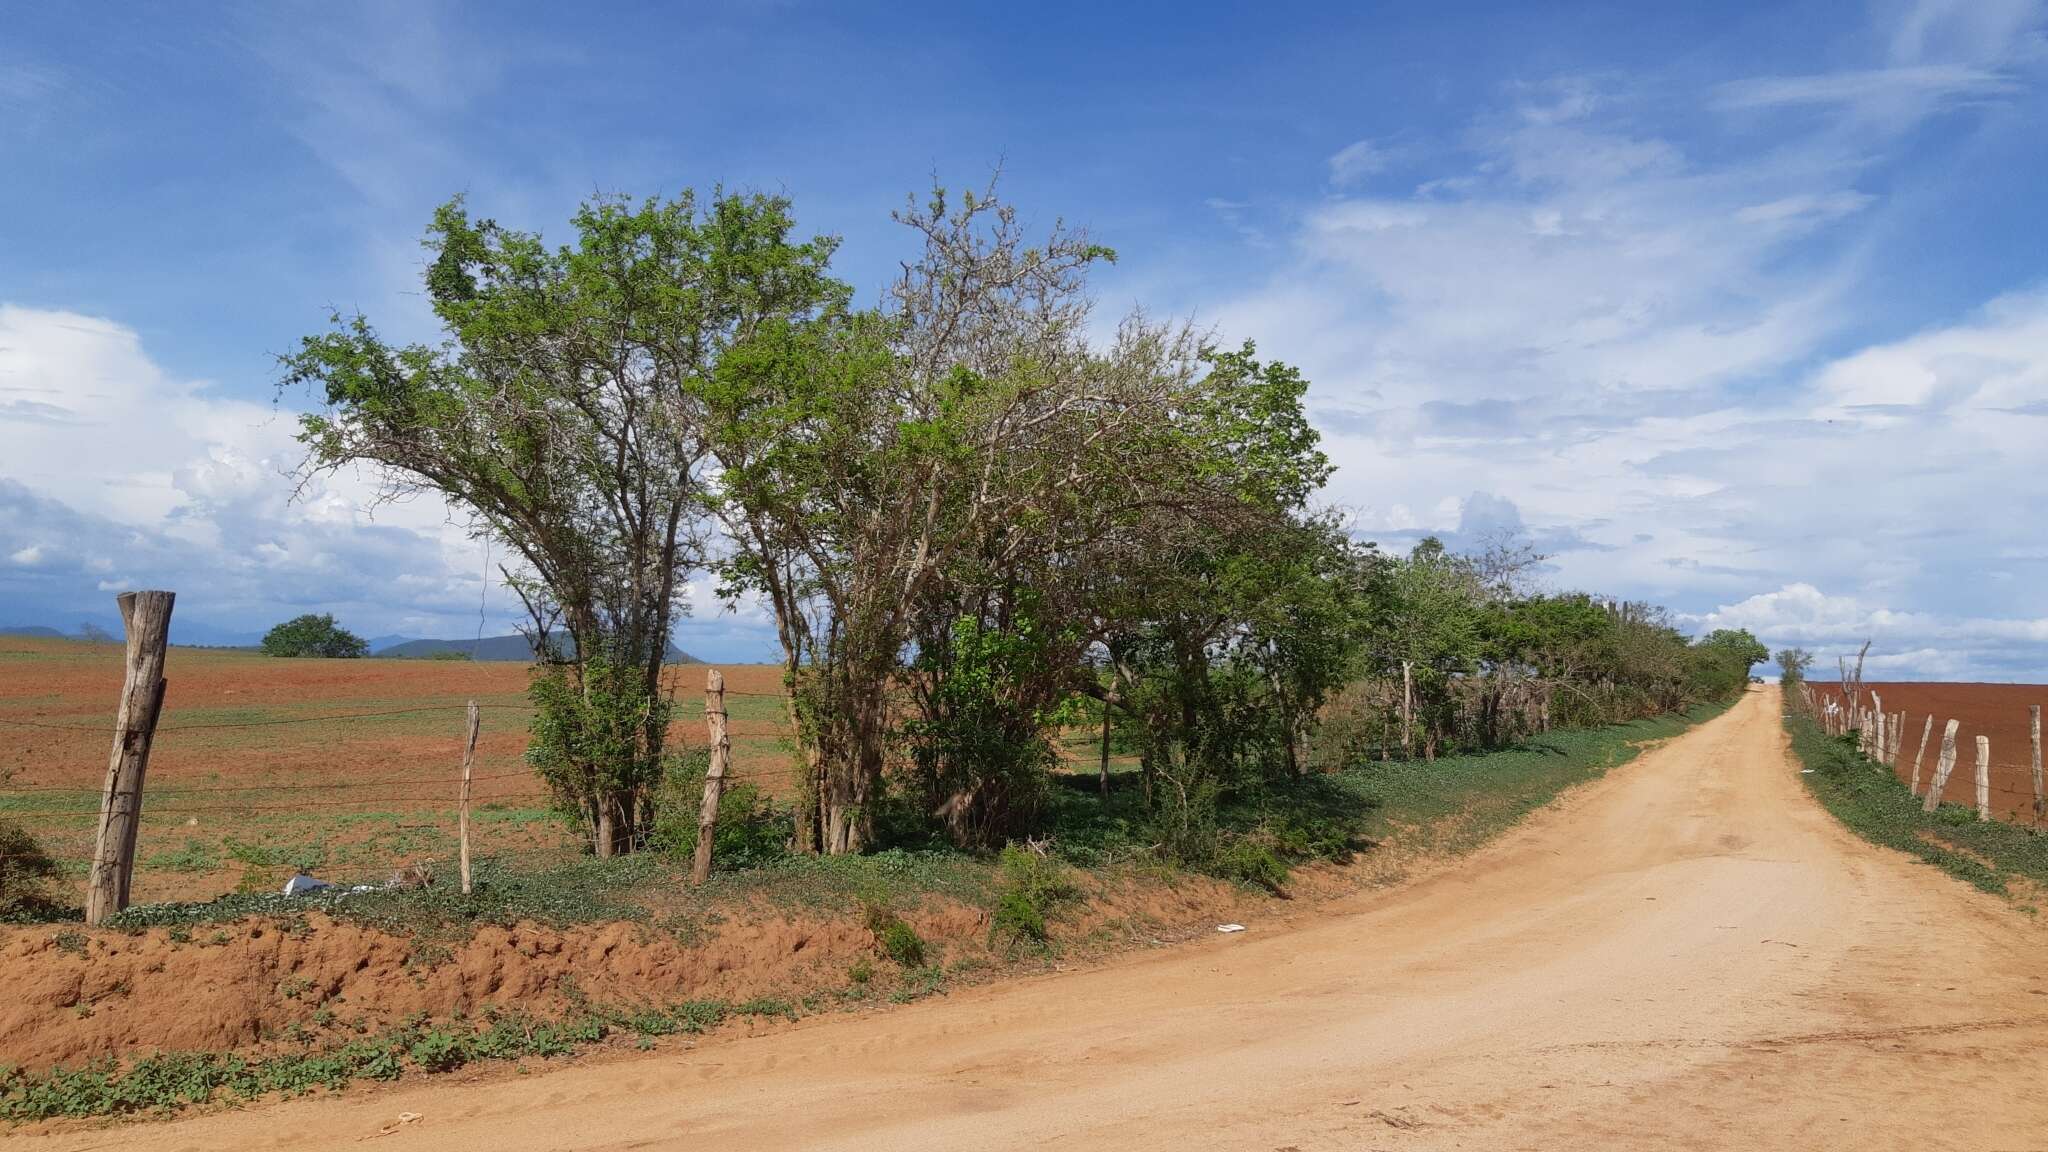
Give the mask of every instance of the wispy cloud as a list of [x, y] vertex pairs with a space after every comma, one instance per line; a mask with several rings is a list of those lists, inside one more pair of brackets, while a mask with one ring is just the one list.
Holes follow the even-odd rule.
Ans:
[[2008, 94], [2020, 88], [2015, 79], [1997, 72], [1957, 65], [1920, 65], [1796, 76], [1761, 77], [1729, 82], [1718, 90], [1717, 105], [1733, 109], [1799, 105], [1845, 105], [1869, 108], [1902, 108], [1923, 107], [1941, 101]]
[[52, 68], [31, 63], [0, 63], [0, 110], [13, 114], [22, 113], [44, 101], [60, 90], [62, 83], [61, 74]]
[[1334, 153], [1328, 160], [1330, 183], [1341, 188], [1355, 185], [1384, 170], [1390, 162], [1390, 155], [1381, 145], [1368, 139], [1354, 142]]

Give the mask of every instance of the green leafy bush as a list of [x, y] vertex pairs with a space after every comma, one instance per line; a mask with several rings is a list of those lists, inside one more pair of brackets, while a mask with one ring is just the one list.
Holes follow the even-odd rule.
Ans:
[[[794, 834], [794, 812], [777, 806], [753, 782], [728, 780], [722, 791], [713, 836], [713, 868], [722, 872], [764, 865], [788, 855], [788, 846]], [[655, 796], [652, 845], [677, 860], [693, 858], [698, 838], [703, 786], [709, 763], [709, 748], [690, 748], [672, 758]]]
[[61, 867], [32, 834], [17, 824], [0, 821], [0, 921], [19, 921], [51, 918], [60, 909], [48, 894], [47, 884], [61, 875]]
[[915, 968], [924, 965], [927, 945], [912, 927], [885, 905], [869, 902], [863, 906], [866, 925], [875, 938], [876, 945], [883, 954], [903, 968]]
[[1289, 877], [1289, 870], [1269, 845], [1251, 837], [1234, 837], [1225, 841], [1215, 854], [1207, 870], [1220, 878], [1258, 886], [1277, 893], [1281, 891]]
[[1057, 908], [1080, 897], [1081, 892], [1063, 864], [1047, 855], [1011, 846], [1004, 849], [999, 859], [996, 906], [992, 914], [991, 932], [994, 937], [1011, 941], [1043, 943], [1049, 938], [1048, 918]]

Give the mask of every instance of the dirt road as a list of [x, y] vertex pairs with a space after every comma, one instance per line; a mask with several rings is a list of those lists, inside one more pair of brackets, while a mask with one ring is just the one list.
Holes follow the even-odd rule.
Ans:
[[1761, 690], [1727, 714], [1575, 793], [1480, 854], [1429, 880], [1322, 910], [1294, 930], [1263, 927], [1095, 970], [979, 989], [878, 1016], [830, 1018], [774, 1036], [476, 1084], [435, 1083], [54, 1138], [64, 1148], [354, 1148], [410, 1111], [421, 1117], [371, 1142], [379, 1151], [510, 1152], [515, 1149], [1137, 1149], [2048, 1148], [2048, 933], [2009, 906], [1845, 834], [1808, 798], [1782, 744], [1772, 690]]

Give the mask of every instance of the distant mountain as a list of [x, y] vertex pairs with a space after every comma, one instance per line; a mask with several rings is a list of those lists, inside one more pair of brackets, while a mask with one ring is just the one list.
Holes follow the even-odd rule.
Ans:
[[381, 653], [386, 650], [412, 641], [417, 638], [404, 635], [393, 634], [369, 638], [367, 642], [371, 653]]
[[67, 634], [57, 629], [45, 626], [8, 626], [0, 628], [0, 635], [11, 635], [53, 638], [67, 638]]
[[[532, 662], [533, 652], [525, 636], [515, 634], [485, 638], [480, 641], [465, 640], [416, 639], [372, 650], [373, 657], [400, 659], [430, 659], [460, 652], [477, 661]], [[684, 652], [671, 643], [665, 661], [672, 664], [701, 663], [698, 659]], [[568, 653], [573, 654], [574, 643], [567, 635], [558, 635], [554, 640]]]

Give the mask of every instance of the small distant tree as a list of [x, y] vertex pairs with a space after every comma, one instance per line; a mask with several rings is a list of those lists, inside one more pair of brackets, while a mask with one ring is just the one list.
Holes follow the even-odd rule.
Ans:
[[1813, 655], [1803, 648], [1793, 647], [1777, 651], [1774, 658], [1781, 670], [1781, 683], [1789, 688], [1804, 682], [1806, 672], [1813, 662]]
[[306, 614], [274, 626], [261, 641], [261, 650], [268, 657], [360, 658], [367, 654], [368, 644], [364, 639], [340, 627], [331, 614]]
[[81, 641], [90, 645], [99, 646], [111, 645], [114, 641], [113, 636], [104, 628], [90, 621], [81, 623], [78, 634]]

